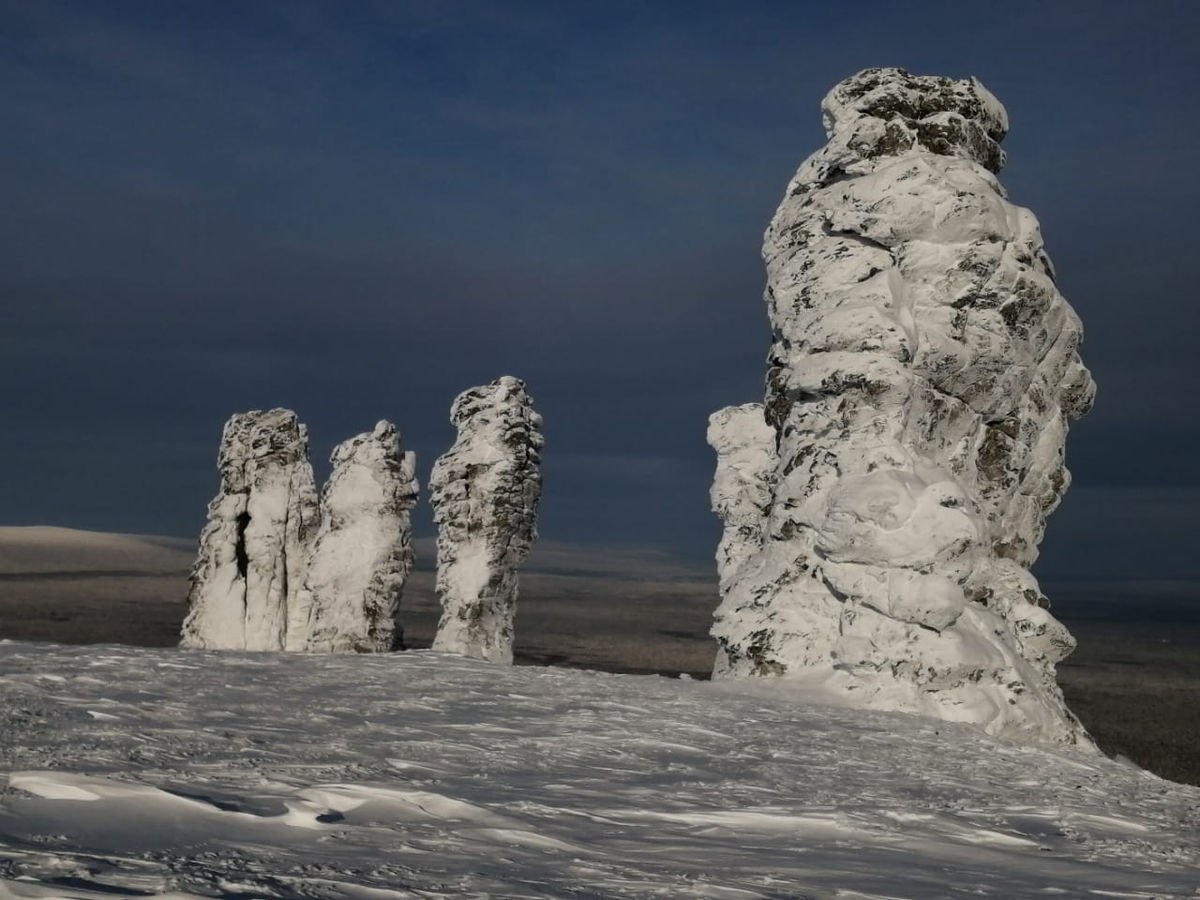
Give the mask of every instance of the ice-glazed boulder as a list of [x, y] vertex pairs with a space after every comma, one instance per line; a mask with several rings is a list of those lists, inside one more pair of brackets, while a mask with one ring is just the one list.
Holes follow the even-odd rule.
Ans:
[[534, 411], [523, 381], [507, 375], [489, 384], [467, 390], [454, 399], [450, 419], [459, 432], [454, 445], [434, 463], [430, 484], [431, 500], [438, 529], [436, 589], [443, 609], [432, 649], [503, 663], [512, 663], [515, 610], [518, 584], [518, 566], [528, 555], [536, 538], [536, 513], [541, 491], [540, 455], [543, 442], [540, 416]]
[[323, 652], [387, 652], [401, 648], [403, 635], [399, 620], [402, 589], [414, 563], [409, 512], [417, 501], [418, 483], [415, 474], [415, 454], [401, 451], [396, 426], [381, 420], [372, 431], [354, 437], [338, 445], [331, 455], [332, 470], [321, 496], [321, 518], [296, 609], [296, 618], [304, 624], [289, 634], [289, 649]]
[[[1034, 214], [1009, 202], [994, 174], [1004, 162], [1005, 109], [978, 81], [916, 76], [897, 69], [871, 69], [837, 84], [822, 104], [829, 143], [801, 165], [765, 234], [766, 300], [773, 334], [764, 408], [776, 456], [759, 539], [753, 525], [738, 526], [761, 545], [730, 573], [712, 632], [721, 648], [716, 675], [782, 677], [865, 707], [907, 710], [980, 725], [991, 733], [1042, 741], [1091, 744], [1055, 683], [1055, 664], [1073, 649], [1074, 639], [1054, 617], [1031, 571], [1046, 521], [1070, 483], [1063, 456], [1068, 422], [1090, 409], [1095, 387], [1079, 356], [1081, 322], [1058, 290]], [[722, 434], [723, 445], [762, 445], [751, 423], [744, 439]]]
[[218, 459], [221, 480], [219, 492], [210, 504], [197, 558], [191, 573], [187, 615], [182, 627], [181, 646], [212, 649], [283, 650], [287, 643], [289, 616], [303, 580], [309, 549], [317, 527], [318, 505], [313, 473], [309, 460], [307, 430], [289, 409], [237, 413], [225, 424]]

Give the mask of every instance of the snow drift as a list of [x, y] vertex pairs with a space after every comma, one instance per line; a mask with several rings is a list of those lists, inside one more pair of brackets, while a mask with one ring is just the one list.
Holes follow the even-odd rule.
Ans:
[[1193, 897], [1200, 864], [1200, 789], [1167, 782], [1103, 757], [995, 740], [972, 729], [907, 715], [816, 706], [753, 680], [703, 682], [532, 667], [506, 667], [423, 651], [384, 656], [308, 655], [0, 644], [0, 897], [110, 899], [116, 896], [324, 898], [733, 898]]

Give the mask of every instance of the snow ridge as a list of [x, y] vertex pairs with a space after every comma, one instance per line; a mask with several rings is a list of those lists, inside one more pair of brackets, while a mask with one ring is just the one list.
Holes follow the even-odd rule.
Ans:
[[[907, 710], [980, 725], [992, 734], [1089, 746], [1091, 741], [1062, 701], [1053, 670], [1075, 642], [1053, 615], [1031, 572], [1046, 521], [1070, 482], [1063, 460], [1067, 423], [1090, 409], [1096, 388], [1079, 358], [1081, 322], [1059, 292], [1034, 214], [1009, 203], [994, 174], [1005, 161], [998, 144], [1008, 129], [1006, 111], [978, 81], [911, 75], [899, 69], [869, 69], [837, 85], [821, 104], [829, 142], [800, 166], [764, 236], [768, 312], [773, 332], [763, 413], [772, 438], [727, 413], [714, 445], [720, 454], [713, 500], [727, 524], [719, 558], [724, 596], [712, 630], [721, 647], [716, 676], [784, 676], [865, 707]], [[739, 444], [758, 447], [745, 487], [728, 487]], [[744, 521], [752, 506], [764, 510], [757, 524]], [[730, 527], [745, 537], [731, 555]], [[742, 490], [743, 500], [717, 502]]]
[[471, 388], [459, 395], [451, 407], [451, 421], [459, 431], [454, 445], [435, 462], [430, 480], [431, 501], [438, 530], [436, 588], [443, 610], [433, 645], [433, 649], [503, 663], [512, 663], [513, 630], [518, 583], [517, 568], [530, 552], [536, 537], [536, 514], [541, 492], [540, 455], [543, 444], [540, 416], [533, 409], [523, 381], [505, 375], [487, 385]]
[[0, 897], [112, 899], [117, 896], [370, 898], [393, 897], [849, 898], [1195, 897], [1200, 858], [1200, 788], [1173, 784], [1106, 757], [1016, 744], [936, 720], [803, 702], [756, 680], [695, 681], [528, 666], [505, 667], [423, 650], [387, 656], [261, 654], [0, 642], [0, 803]]

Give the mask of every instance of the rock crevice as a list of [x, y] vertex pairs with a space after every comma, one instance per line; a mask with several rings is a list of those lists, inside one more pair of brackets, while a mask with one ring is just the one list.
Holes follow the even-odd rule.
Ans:
[[182, 627], [181, 646], [217, 649], [284, 650], [287, 640], [289, 609], [294, 609], [319, 515], [315, 482], [309, 459], [307, 429], [289, 409], [236, 413], [224, 426], [218, 460], [221, 479], [219, 492], [208, 506], [208, 519], [200, 538], [199, 552], [190, 577], [188, 612]]

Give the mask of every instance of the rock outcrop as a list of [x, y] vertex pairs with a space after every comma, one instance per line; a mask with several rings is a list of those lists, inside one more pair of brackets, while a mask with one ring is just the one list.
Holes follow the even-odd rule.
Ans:
[[331, 454], [332, 472], [321, 494], [321, 518], [296, 611], [304, 626], [289, 634], [289, 649], [323, 652], [387, 652], [401, 648], [403, 634], [398, 619], [403, 586], [413, 565], [409, 511], [416, 503], [418, 488], [415, 472], [415, 453], [402, 453], [396, 426], [381, 420], [373, 430], [340, 443]]
[[[1078, 355], [1081, 322], [1060, 293], [1033, 214], [1008, 202], [994, 174], [1004, 163], [1005, 109], [978, 81], [915, 76], [896, 69], [872, 69], [836, 85], [822, 104], [829, 143], [801, 165], [765, 235], [766, 300], [773, 333], [764, 409], [776, 458], [771, 478], [754, 476], [724, 514], [742, 536], [721, 544], [723, 599], [712, 631], [722, 648], [717, 674], [780, 676], [862, 706], [905, 710], [979, 724], [992, 734], [1087, 745], [1088, 737], [1063, 702], [1053, 668], [1075, 645], [1030, 574], [1046, 520], [1070, 482], [1063, 460], [1068, 421], [1088, 411], [1095, 387]], [[719, 483], [739, 442], [761, 448], [760, 433], [720, 437]], [[771, 496], [758, 526], [742, 521], [768, 484]]]
[[233, 415], [224, 428], [218, 459], [221, 480], [219, 492], [209, 505], [207, 523], [201, 535], [198, 557], [191, 573], [187, 615], [182, 628], [181, 646], [213, 649], [282, 650], [288, 642], [289, 616], [301, 587], [310, 547], [317, 526], [318, 508], [313, 472], [309, 462], [307, 430], [290, 410], [274, 409]]
[[[724, 408], [710, 415], [706, 441], [717, 452], [717, 467], [710, 493], [712, 509], [721, 518], [724, 528], [716, 555], [720, 593], [723, 598], [736, 580], [740, 567], [762, 549], [763, 529], [771, 505], [777, 464], [774, 431], [767, 425], [762, 404], [745, 404]], [[715, 673], [723, 675], [729, 670], [723, 649], [719, 649]]]
[[451, 408], [451, 421], [459, 431], [456, 442], [433, 466], [430, 487], [437, 533], [437, 591], [443, 610], [432, 649], [511, 664], [519, 564], [527, 557], [536, 538], [536, 511], [541, 492], [540, 453], [542, 446], [541, 421], [521, 380], [506, 375], [488, 385], [472, 388], [457, 396]]

